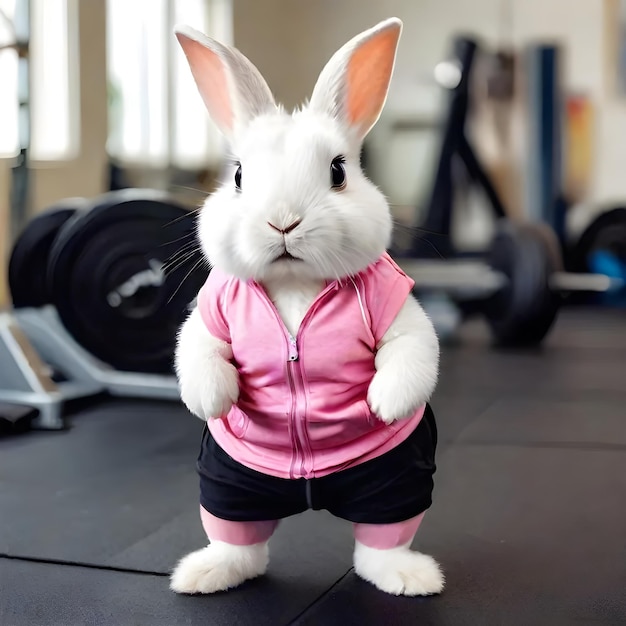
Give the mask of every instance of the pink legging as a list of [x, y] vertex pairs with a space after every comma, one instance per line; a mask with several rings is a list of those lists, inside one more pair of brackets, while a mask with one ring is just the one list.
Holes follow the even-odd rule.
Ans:
[[[267, 541], [278, 526], [279, 520], [248, 522], [235, 522], [221, 519], [216, 517], [207, 511], [201, 505], [200, 510], [202, 523], [206, 534], [209, 539], [242, 546], [251, 545]], [[390, 549], [410, 543], [415, 535], [423, 519], [424, 513], [403, 522], [391, 524], [354, 524], [354, 537], [360, 543], [371, 548], [382, 549]]]

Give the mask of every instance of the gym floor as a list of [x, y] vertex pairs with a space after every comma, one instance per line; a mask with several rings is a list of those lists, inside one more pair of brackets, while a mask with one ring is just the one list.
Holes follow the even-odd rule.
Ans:
[[414, 545], [438, 558], [447, 572], [447, 588], [440, 597], [411, 599], [387, 596], [356, 577], [351, 567], [351, 527], [319, 511], [286, 520], [274, 537], [269, 574], [230, 592], [210, 597], [182, 597], [169, 592], [167, 574], [179, 557], [204, 544], [198, 516], [195, 467], [201, 424], [173, 403], [105, 401], [73, 413], [70, 431], [55, 433], [33, 432], [0, 441], [0, 622], [3, 626], [74, 625], [167, 625], [190, 624], [276, 626], [284, 624], [315, 625], [516, 625], [626, 624], [626, 322], [621, 312], [565, 310], [541, 352], [497, 352], [489, 349], [481, 325], [466, 325], [462, 344], [444, 350], [440, 388], [433, 402], [441, 433], [435, 501]]

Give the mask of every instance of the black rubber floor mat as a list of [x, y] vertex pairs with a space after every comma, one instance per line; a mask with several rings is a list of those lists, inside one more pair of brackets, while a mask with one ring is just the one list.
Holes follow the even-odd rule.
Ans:
[[[184, 553], [203, 546], [206, 542], [199, 520], [197, 479], [195, 465], [202, 424], [175, 405], [156, 403], [113, 403], [82, 414], [74, 420], [74, 427], [69, 432], [33, 433], [27, 439], [1, 443], [0, 452], [0, 553], [12, 555], [127, 568], [160, 573], [167, 573]], [[304, 574], [312, 568], [322, 570], [326, 580], [333, 581], [351, 566], [351, 526], [320, 511], [286, 520], [275, 534], [273, 563]], [[314, 567], [309, 561], [314, 557], [321, 560]]]
[[436, 556], [445, 569], [448, 585], [441, 596], [429, 598], [396, 598], [375, 590], [351, 572], [296, 622], [300, 626], [367, 624], [475, 626], [479, 624], [511, 626], [549, 626], [577, 624], [626, 625], [626, 543], [624, 539], [626, 515], [626, 451], [586, 450], [468, 445], [450, 447], [443, 460], [435, 504], [419, 531], [415, 547]]
[[556, 329], [550, 348], [532, 353], [496, 353], [475, 342], [443, 354], [441, 384], [434, 400], [441, 442], [434, 502], [414, 545], [440, 559], [448, 579], [443, 596], [425, 599], [397, 598], [382, 594], [350, 573], [352, 542], [350, 525], [318, 511], [287, 520], [273, 538], [269, 575], [236, 591], [207, 598], [181, 598], [167, 591], [167, 573], [181, 556], [205, 543], [198, 518], [196, 464], [201, 424], [175, 404], [115, 402], [79, 413], [70, 432], [38, 433], [0, 440], [0, 553], [156, 573], [160, 576], [0, 559], [0, 624], [11, 626], [46, 624], [217, 624], [286, 624], [303, 614], [298, 623], [310, 625], [513, 625], [626, 624], [626, 501], [626, 455], [621, 407], [626, 406], [623, 372], [626, 346], [602, 334], [590, 336], [595, 327], [585, 319], [580, 327], [568, 326], [565, 335]]
[[270, 575], [244, 584], [239, 589], [213, 596], [180, 596], [169, 591], [167, 577], [11, 560], [0, 558], [0, 622], [4, 626], [244, 626], [280, 626], [290, 624], [321, 592], [314, 582], [305, 582], [295, 579], [286, 580]]

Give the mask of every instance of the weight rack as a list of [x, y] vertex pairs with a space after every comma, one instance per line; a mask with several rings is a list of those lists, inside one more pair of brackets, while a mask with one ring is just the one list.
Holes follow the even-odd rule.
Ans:
[[[180, 396], [177, 382], [174, 376], [117, 371], [95, 358], [76, 343], [63, 326], [53, 306], [39, 308], [25, 308], [0, 314], [0, 362], [4, 363], [0, 371], [0, 401], [21, 405], [31, 406], [39, 410], [39, 415], [33, 422], [34, 429], [57, 430], [65, 428], [63, 408], [68, 401], [95, 396], [104, 393], [119, 397], [149, 398], [179, 401]], [[55, 372], [59, 372], [65, 380], [55, 381]]]

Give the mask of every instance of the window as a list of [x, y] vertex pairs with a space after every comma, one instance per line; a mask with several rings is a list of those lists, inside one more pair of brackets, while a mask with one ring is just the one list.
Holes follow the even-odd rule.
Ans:
[[221, 139], [212, 125], [195, 86], [185, 59], [174, 36], [173, 29], [176, 24], [185, 23], [228, 43], [231, 36], [231, 0], [107, 0], [107, 54], [109, 89], [109, 154], [123, 164], [136, 164], [161, 167], [197, 168], [207, 166], [219, 158], [221, 151]]
[[17, 87], [18, 65], [18, 56], [16, 51], [9, 46], [15, 41], [13, 25], [15, 5], [15, 0], [0, 0], [0, 83], [3, 87], [0, 91], [0, 156], [14, 156], [18, 150], [18, 91]]
[[[75, 93], [70, 84], [70, 35], [68, 6], [73, 0], [31, 0], [30, 33], [30, 69], [31, 75], [29, 97], [31, 112], [31, 159], [36, 160], [58, 160], [70, 158], [77, 145], [77, 127], [72, 97]], [[0, 0], [0, 103], [0, 156], [14, 156], [19, 149], [19, 87], [18, 56], [14, 47], [16, 25], [19, 32], [19, 19], [27, 0]]]
[[79, 68], [75, 65], [70, 66], [70, 49], [68, 0], [33, 0], [32, 5], [31, 39], [32, 59], [32, 121], [31, 142], [32, 158], [38, 160], [56, 160], [70, 157], [78, 151], [78, 106], [72, 106], [71, 97], [77, 94], [77, 90], [71, 88], [70, 75], [77, 76]]

